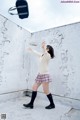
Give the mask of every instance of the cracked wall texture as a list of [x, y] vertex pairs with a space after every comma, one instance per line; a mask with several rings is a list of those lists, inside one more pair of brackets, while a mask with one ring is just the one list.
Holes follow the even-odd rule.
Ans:
[[26, 72], [25, 69], [24, 64], [26, 63], [26, 66], [29, 60], [27, 55], [26, 59], [27, 63], [24, 60], [24, 56], [26, 56], [25, 47], [26, 43], [25, 45], [26, 40], [29, 41], [31, 35], [30, 34], [28, 31], [24, 30], [20, 27], [10, 21], [4, 17], [2, 16], [0, 16], [0, 94], [10, 92], [16, 91], [20, 90], [25, 89], [27, 88], [27, 84], [26, 80], [28, 79], [29, 73], [27, 72], [29, 67], [29, 65], [27, 69], [27, 65], [26, 68]]
[[[38, 60], [34, 55], [27, 52], [27, 47], [29, 47], [29, 43], [33, 43], [32, 42], [37, 44], [37, 46], [32, 46], [32, 48], [38, 50], [38, 51], [42, 51], [41, 46], [42, 41], [44, 40], [49, 44], [53, 46], [55, 54], [55, 58], [51, 60], [50, 65], [49, 63], [49, 68], [52, 79], [52, 83], [50, 85], [50, 89], [52, 93], [53, 94], [61, 96], [63, 96], [63, 98], [70, 98], [74, 100], [80, 101], [80, 63], [79, 65], [80, 59], [80, 52], [79, 54], [80, 48], [80, 23], [77, 23], [61, 27], [55, 28], [50, 29], [38, 32], [32, 33], [30, 33], [17, 25], [13, 23], [4, 17], [0, 15], [0, 94], [5, 93], [21, 90], [27, 89], [32, 89], [32, 86], [34, 82], [36, 76], [38, 72]], [[73, 103], [76, 104], [76, 102], [74, 103], [74, 101], [70, 101], [70, 104]], [[42, 87], [41, 88], [40, 86], [39, 91], [42, 92]], [[80, 104], [78, 104], [76, 105], [80, 107]]]
[[[80, 101], [80, 67], [80, 63], [79, 65], [80, 59], [80, 52], [79, 54], [80, 48], [80, 23], [74, 23], [76, 24], [71, 24], [66, 26], [55, 28], [50, 29], [33, 33], [32, 34], [32, 38], [31, 40], [37, 44], [37, 46], [33, 48], [40, 51], [41, 51], [41, 42], [44, 40], [49, 44], [53, 46], [55, 54], [55, 58], [53, 59], [49, 65], [50, 74], [51, 74], [53, 80], [50, 86], [50, 89], [53, 94], [61, 96], [68, 98], [75, 99], [73, 100], [78, 100]], [[36, 74], [38, 70], [37, 66], [38, 62], [35, 57], [33, 57], [31, 54], [31, 67], [30, 78], [28, 86], [31, 90], [31, 87], [34, 82], [36, 75]], [[39, 90], [40, 91], [42, 92], [42, 87], [40, 87]], [[32, 56], [34, 60], [33, 62], [32, 58]]]

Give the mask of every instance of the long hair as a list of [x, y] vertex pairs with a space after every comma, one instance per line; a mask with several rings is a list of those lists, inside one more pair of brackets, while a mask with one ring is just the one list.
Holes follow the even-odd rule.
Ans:
[[54, 57], [54, 50], [52, 46], [48, 45], [47, 44], [47, 49], [49, 49], [48, 52], [53, 60]]

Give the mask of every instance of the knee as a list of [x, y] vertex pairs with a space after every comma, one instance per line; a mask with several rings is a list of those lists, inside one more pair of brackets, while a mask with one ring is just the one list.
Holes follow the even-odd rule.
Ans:
[[33, 91], [37, 91], [37, 86], [33, 85], [32, 89]]

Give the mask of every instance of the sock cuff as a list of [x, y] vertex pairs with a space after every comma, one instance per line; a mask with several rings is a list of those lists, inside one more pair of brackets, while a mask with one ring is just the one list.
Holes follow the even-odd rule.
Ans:
[[51, 96], [53, 94], [50, 93], [48, 94], [47, 95], [47, 96]]

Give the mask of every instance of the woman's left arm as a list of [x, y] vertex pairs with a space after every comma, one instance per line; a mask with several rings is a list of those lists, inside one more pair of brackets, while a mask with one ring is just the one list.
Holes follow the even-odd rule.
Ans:
[[44, 41], [43, 40], [42, 45], [43, 52], [46, 52], [46, 42]]

